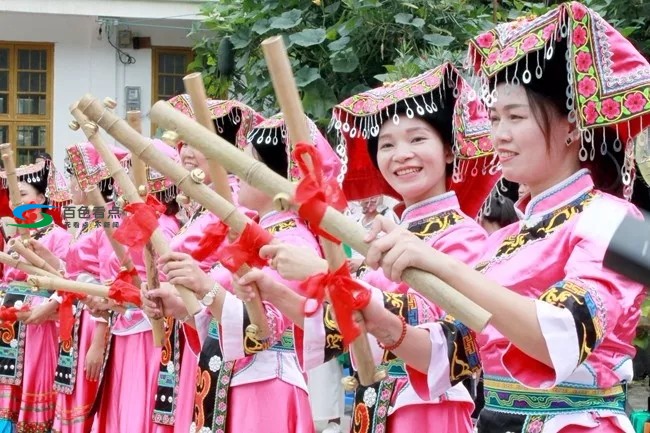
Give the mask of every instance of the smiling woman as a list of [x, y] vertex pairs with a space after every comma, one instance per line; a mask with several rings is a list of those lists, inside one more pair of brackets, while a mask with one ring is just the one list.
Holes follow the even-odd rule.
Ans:
[[[485, 110], [471, 93], [469, 87], [451, 64], [445, 64], [414, 78], [394, 83], [351, 97], [335, 107], [333, 121], [339, 140], [337, 150], [348, 166], [343, 186], [348, 199], [362, 199], [382, 194], [398, 197], [404, 201], [397, 210], [404, 228], [425, 241], [427, 248], [431, 246], [446, 252], [466, 263], [474, 263], [488, 235], [473, 219], [497, 179], [490, 165], [492, 158], [488, 121]], [[465, 369], [452, 368], [445, 378], [446, 388], [438, 395], [423, 398], [407, 379], [404, 362], [392, 353], [401, 341], [380, 341], [376, 334], [369, 340], [377, 359], [388, 372], [388, 378], [370, 386], [356, 388], [353, 420], [355, 433], [414, 430], [467, 433], [472, 431], [472, 398], [460, 382], [471, 375], [477, 366], [476, 353], [458, 344], [454, 366], [464, 365]], [[375, 289], [372, 304], [378, 304], [400, 327], [443, 318], [448, 327], [441, 337], [446, 344], [455, 345], [468, 335], [468, 331], [438, 308], [427, 303], [403, 284], [390, 281], [381, 273], [362, 265], [356, 274]], [[320, 306], [311, 314], [295, 322], [298, 354], [303, 369], [309, 370], [348, 350], [340, 342], [342, 338], [329, 306]], [[280, 309], [290, 290], [266, 291], [261, 287], [264, 296]]]

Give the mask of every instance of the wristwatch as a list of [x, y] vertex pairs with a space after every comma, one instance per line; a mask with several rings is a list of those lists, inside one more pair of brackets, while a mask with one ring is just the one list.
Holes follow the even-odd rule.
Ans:
[[200, 303], [207, 307], [211, 305], [214, 301], [214, 300], [220, 289], [220, 287], [219, 283], [215, 282], [215, 283], [208, 293], [200, 300]]

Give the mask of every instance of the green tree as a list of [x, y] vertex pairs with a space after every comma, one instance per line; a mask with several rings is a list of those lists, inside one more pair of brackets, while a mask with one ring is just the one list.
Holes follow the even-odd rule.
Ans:
[[[489, 3], [465, 0], [414, 0], [408, 1], [372, 0], [313, 1], [307, 0], [223, 0], [205, 6], [203, 27], [210, 31], [210, 36], [202, 39], [195, 47], [197, 56], [192, 68], [205, 71], [207, 92], [216, 96], [235, 95], [266, 114], [278, 111], [272, 86], [260, 46], [263, 39], [275, 35], [284, 35], [305, 111], [322, 126], [328, 123], [331, 109], [336, 103], [351, 95], [376, 86], [381, 82], [415, 75], [448, 59], [460, 61], [468, 38], [491, 25], [492, 7]], [[225, 59], [229, 67], [234, 73], [224, 75], [219, 63]], [[233, 51], [226, 49], [229, 40]]]

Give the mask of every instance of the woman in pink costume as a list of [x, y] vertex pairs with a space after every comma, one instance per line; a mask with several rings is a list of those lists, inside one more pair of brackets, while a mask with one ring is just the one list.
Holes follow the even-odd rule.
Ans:
[[[47, 290], [32, 291], [24, 282], [26, 274], [14, 268], [5, 267], [3, 282], [6, 292], [2, 307], [29, 308], [29, 312], [18, 314], [20, 321], [2, 323], [0, 327], [3, 337], [0, 341], [4, 355], [0, 357], [0, 417], [0, 432], [49, 432], [53, 424], [56, 395], [52, 388], [58, 350], [57, 322], [48, 309], [48, 304], [55, 304]], [[22, 203], [56, 206], [70, 199], [65, 186], [57, 182], [56, 170], [51, 160], [17, 168], [17, 175]], [[66, 257], [71, 237], [66, 230], [56, 225], [50, 218], [50, 223], [42, 227], [29, 229], [29, 246], [56, 269], [64, 269], [65, 263], [56, 257]], [[38, 223], [46, 214], [39, 209], [32, 211], [30, 223]], [[6, 184], [6, 174], [2, 170], [0, 176]], [[27, 221], [16, 221], [23, 224]]]
[[[181, 322], [173, 319], [174, 313], [165, 311], [168, 331], [167, 338], [162, 350], [153, 418], [159, 430], [185, 433], [189, 430], [193, 415], [198, 361], [197, 355], [200, 351], [200, 342], [195, 329], [185, 326], [185, 332]], [[244, 147], [247, 134], [251, 127], [260, 121], [262, 117], [246, 105], [234, 100], [208, 100], [208, 107], [212, 115], [217, 133], [223, 138], [240, 148]], [[171, 251], [190, 254], [196, 250], [210, 225], [219, 221], [217, 217], [198, 205], [191, 203], [189, 219], [170, 242]], [[206, 174], [204, 181], [208, 186], [211, 182], [206, 159], [202, 153], [180, 141], [177, 145], [182, 165], [188, 170], [199, 168]], [[169, 100], [172, 106], [190, 117], [194, 117], [188, 95], [180, 95]], [[216, 259], [214, 252], [209, 252], [196, 263], [204, 271], [208, 271]], [[167, 289], [152, 290], [148, 297], [161, 296], [165, 302], [173, 292]], [[229, 176], [230, 187], [236, 201], [238, 186], [237, 177]], [[160, 277], [162, 282], [167, 279], [162, 271]], [[175, 316], [181, 318], [187, 316], [186, 312]]]
[[[510, 431], [532, 433], [634, 432], [625, 414], [625, 384], [632, 379], [633, 340], [644, 293], [643, 287], [603, 267], [604, 245], [580, 234], [576, 229], [586, 210], [596, 202], [639, 216], [639, 211], [624, 199], [631, 197], [634, 168], [633, 139], [650, 121], [650, 65], [639, 52], [601, 17], [578, 2], [565, 3], [539, 18], [526, 18], [500, 26], [471, 40], [470, 59], [482, 82], [481, 93], [489, 105], [493, 139], [505, 179], [528, 185], [529, 192], [516, 203], [523, 220], [491, 235], [483, 259], [474, 271], [450, 256], [423, 246], [417, 239], [381, 220], [368, 237], [369, 242], [380, 229], [389, 233], [372, 243], [367, 259], [370, 266], [380, 266], [391, 279], [398, 280], [405, 266], [414, 266], [433, 273], [492, 313], [490, 325], [477, 337], [485, 378], [485, 405], [478, 422], [479, 433]], [[422, 329], [407, 327], [372, 306], [364, 312], [369, 329], [385, 344], [401, 343], [396, 351], [412, 368], [411, 382], [426, 385], [432, 396], [449, 383], [439, 372], [448, 368], [449, 349], [442, 338], [443, 324], [430, 322]]]
[[[111, 328], [113, 341], [105, 374], [105, 381], [94, 431], [112, 433], [131, 431], [150, 433], [156, 429], [152, 417], [157, 386], [161, 352], [161, 347], [154, 347], [153, 336], [149, 320], [139, 308], [131, 308], [122, 314], [116, 313]], [[176, 199], [176, 188], [172, 181], [151, 168], [147, 168], [147, 189], [166, 209], [159, 217], [159, 227], [165, 239], [170, 240], [176, 235], [179, 229], [179, 223], [176, 217], [179, 209]], [[142, 248], [131, 247], [130, 256], [142, 281], [146, 281], [147, 277]], [[107, 269], [108, 275], [103, 275], [102, 280], [106, 284], [115, 279], [122, 265], [116, 255], [112, 252]], [[159, 140], [153, 140], [152, 144], [162, 158], [178, 159], [177, 151], [169, 145]]]
[[[476, 263], [487, 236], [474, 218], [497, 179], [490, 164], [493, 158], [487, 114], [476, 100], [471, 100], [469, 86], [451, 64], [445, 64], [416, 77], [384, 86], [352, 97], [335, 107], [333, 123], [339, 137], [339, 150], [347, 155], [348, 169], [344, 185], [346, 196], [356, 199], [382, 194], [397, 196], [404, 201], [397, 209], [402, 227], [435, 248], [441, 249], [466, 263]], [[459, 345], [449, 377], [450, 385], [433, 399], [423, 399], [409, 383], [403, 361], [381, 346], [375, 338], [369, 338], [375, 361], [388, 371], [388, 378], [371, 386], [356, 388], [352, 427], [354, 432], [406, 431], [410, 429], [436, 430], [448, 432], [469, 433], [472, 429], [471, 415], [473, 408], [472, 398], [460, 382], [478, 370], [478, 358], [474, 348]], [[301, 311], [295, 331], [297, 352], [303, 368], [307, 371], [347, 350], [342, 343], [342, 337], [333, 317], [329, 304], [304, 317]], [[419, 297], [404, 284], [393, 283], [382, 274], [361, 265], [358, 274], [363, 281], [376, 288], [372, 301], [385, 309], [396, 318], [415, 325], [437, 319], [454, 323], [454, 319]], [[456, 333], [450, 329], [445, 336], [450, 345], [459, 341], [470, 332], [464, 328]], [[283, 302], [275, 297], [270, 302]]]
[[[226, 432], [255, 431], [264, 425], [264, 431], [272, 433], [312, 433], [314, 429], [305, 381], [293, 353], [293, 339], [288, 320], [273, 306], [267, 305], [267, 317], [272, 336], [262, 341], [246, 334], [246, 327], [251, 323], [244, 304], [228, 291], [232, 277], [231, 272], [218, 263], [208, 276], [199, 271], [188, 256], [175, 254], [168, 257], [161, 257], [171, 281], [188, 286], [209, 310], [196, 316], [195, 322], [203, 343], [199, 361], [199, 374], [194, 422], [190, 431], [203, 432]], [[242, 184], [239, 196], [240, 204], [259, 214], [259, 226], [272, 234], [275, 239], [310, 253], [321, 254], [318, 242], [302, 220], [291, 212], [275, 211], [272, 199], [251, 186]], [[249, 135], [249, 144], [246, 151], [279, 174], [296, 181], [300, 174], [288, 146], [289, 140], [283, 118], [275, 115], [253, 129]], [[331, 147], [312, 122], [307, 120], [318, 153], [323, 161], [325, 176], [334, 180], [340, 171], [341, 164]], [[274, 278], [281, 277], [266, 266], [263, 270]], [[298, 284], [293, 282], [292, 287], [296, 291]], [[267, 395], [274, 395], [272, 400], [266, 399]], [[251, 406], [255, 408], [254, 414], [250, 412]]]
[[[61, 299], [60, 314], [61, 338], [55, 376], [54, 390], [58, 391], [53, 432], [72, 433], [89, 433], [92, 427], [97, 395], [103, 372], [109, 341], [108, 325], [105, 319], [93, 317], [81, 304], [77, 304], [74, 296], [64, 294]], [[107, 216], [119, 222], [119, 211], [112, 206], [112, 200], [114, 183], [105, 164], [91, 143], [86, 142], [66, 147], [66, 170], [70, 176], [73, 203], [79, 205], [87, 203], [85, 190], [93, 186], [98, 187], [107, 203], [106, 209], [97, 209], [102, 215], [91, 213], [87, 207], [78, 208], [79, 216], [87, 212], [87, 217], [80, 225], [66, 257], [66, 277], [73, 280], [96, 283], [100, 281], [102, 263], [106, 264], [112, 250], [104, 232], [100, 218]], [[126, 168], [130, 159], [128, 152], [112, 146], [111, 151]]]

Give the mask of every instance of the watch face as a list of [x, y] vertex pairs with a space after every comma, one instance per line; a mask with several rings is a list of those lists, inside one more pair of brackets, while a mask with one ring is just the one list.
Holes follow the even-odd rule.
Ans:
[[201, 302], [206, 306], [208, 306], [212, 304], [215, 298], [215, 296], [213, 293], [209, 293], [205, 295]]

